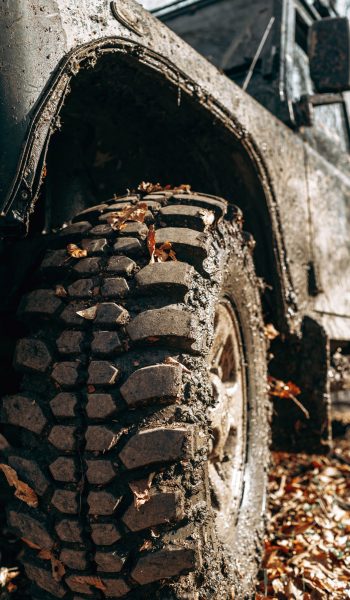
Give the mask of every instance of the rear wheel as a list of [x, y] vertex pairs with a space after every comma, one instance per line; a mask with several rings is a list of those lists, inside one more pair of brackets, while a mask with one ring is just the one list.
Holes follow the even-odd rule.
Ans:
[[[109, 214], [141, 199], [131, 195], [87, 210], [53, 237], [52, 246], [43, 260], [35, 289], [22, 299], [18, 315], [28, 328], [28, 336], [17, 343], [15, 365], [23, 375], [20, 392], [2, 400], [2, 420], [12, 443], [7, 462], [36, 493], [38, 501], [32, 506], [17, 498], [8, 507], [8, 525], [24, 541], [23, 564], [33, 584], [33, 598], [151, 598], [225, 598], [249, 596], [253, 591], [262, 538], [269, 438], [265, 347], [259, 295], [252, 260], [238, 223], [228, 220], [225, 200], [211, 196], [165, 191], [142, 197], [148, 205], [146, 224], [130, 222], [118, 232], [107, 222]], [[149, 264], [146, 239], [150, 223], [155, 227], [157, 245], [169, 240], [178, 260]], [[68, 257], [67, 243], [75, 243], [88, 252], [85, 258]]]

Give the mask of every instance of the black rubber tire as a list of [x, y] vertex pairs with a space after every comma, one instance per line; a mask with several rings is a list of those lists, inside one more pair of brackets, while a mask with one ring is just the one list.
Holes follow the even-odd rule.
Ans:
[[[20, 392], [2, 400], [2, 419], [12, 444], [7, 462], [38, 495], [38, 507], [34, 508], [16, 498], [8, 507], [8, 525], [17, 535], [50, 552], [65, 566], [65, 575], [51, 574], [50, 559], [39, 557], [39, 550], [24, 544], [22, 560], [29, 578], [33, 581], [34, 599], [130, 598], [209, 599], [243, 598], [252, 596], [262, 543], [269, 437], [269, 407], [266, 390], [266, 353], [258, 287], [247, 237], [242, 234], [238, 217], [233, 222], [227, 217], [225, 200], [210, 196], [166, 191], [142, 197], [149, 207], [146, 223], [154, 222], [159, 241], [171, 240], [178, 260], [149, 265], [145, 224], [130, 222], [118, 233], [106, 223], [107, 214], [141, 198], [137, 196], [119, 198], [79, 214], [72, 224], [55, 234], [43, 261], [33, 291], [23, 298], [18, 313], [29, 334], [17, 343], [14, 365], [22, 375]], [[233, 300], [242, 330], [248, 374], [248, 438], [243, 497], [237, 520], [234, 548], [225, 548], [215, 534], [206, 466], [210, 435], [207, 408], [214, 403], [206, 359], [212, 341], [215, 306], [222, 295]], [[88, 258], [68, 258], [65, 246], [73, 241], [88, 250]], [[148, 477], [151, 482], [148, 501], [137, 509], [133, 501], [146, 490]], [[97, 305], [96, 313], [88, 320], [76, 312]]]

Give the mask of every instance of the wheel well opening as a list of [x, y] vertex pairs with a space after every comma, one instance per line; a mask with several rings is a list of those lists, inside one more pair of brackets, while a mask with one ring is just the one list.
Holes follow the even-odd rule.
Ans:
[[191, 97], [174, 85], [161, 74], [143, 64], [133, 56], [110, 52], [99, 58], [93, 68], [81, 68], [78, 74], [71, 79], [70, 89], [60, 113], [60, 126], [50, 141], [47, 157], [47, 175], [32, 226], [48, 230], [57, 227], [81, 210], [129, 190], [135, 189], [141, 181], [159, 182], [163, 185], [189, 183], [193, 190], [221, 196], [238, 205], [244, 211], [245, 223], [244, 228], [252, 233], [257, 243], [255, 259], [257, 273], [275, 292], [265, 294], [265, 311], [272, 312], [276, 309], [274, 295], [279, 287], [271, 221], [264, 191], [257, 172], [241, 142], [196, 96]]

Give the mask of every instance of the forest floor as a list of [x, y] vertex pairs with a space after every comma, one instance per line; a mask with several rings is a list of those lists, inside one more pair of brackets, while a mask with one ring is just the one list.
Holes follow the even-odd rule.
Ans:
[[272, 465], [269, 478], [269, 518], [265, 544], [265, 553], [259, 576], [255, 600], [345, 600], [350, 598], [350, 424], [340, 420], [333, 420], [334, 445], [332, 453], [327, 456], [274, 452], [272, 456]]

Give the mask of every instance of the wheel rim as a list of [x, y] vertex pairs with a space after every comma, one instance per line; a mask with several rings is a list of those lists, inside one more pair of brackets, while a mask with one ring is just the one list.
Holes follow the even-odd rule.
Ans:
[[242, 498], [244, 477], [244, 468], [246, 460], [246, 369], [241, 335], [237, 318], [230, 302], [225, 300], [218, 305], [215, 317], [214, 339], [209, 359], [211, 380], [215, 405], [209, 412], [212, 435], [211, 446], [209, 456], [209, 477], [212, 503], [215, 513], [217, 530], [223, 543], [230, 544], [233, 538], [237, 512]]

